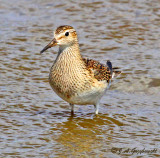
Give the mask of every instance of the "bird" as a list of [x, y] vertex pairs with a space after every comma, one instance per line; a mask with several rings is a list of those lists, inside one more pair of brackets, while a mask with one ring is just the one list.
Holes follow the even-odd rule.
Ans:
[[99, 107], [100, 101], [103, 96], [110, 85], [112, 78], [117, 77], [122, 72], [117, 70], [119, 67], [112, 67], [112, 64], [108, 59], [106, 64], [102, 64], [96, 60], [85, 58], [82, 56], [80, 52], [78, 38], [76, 30], [72, 26], [66, 25], [62, 25], [57, 28], [54, 32], [54, 36], [50, 43], [43, 48], [40, 52], [41, 54], [48, 49], [55, 46], [59, 46], [58, 54], [50, 70], [49, 77], [49, 81], [50, 85], [55, 93], [61, 98], [65, 101], [68, 102], [71, 108], [71, 115], [75, 114], [74, 113], [74, 105], [94, 105], [95, 109], [95, 114], [97, 115], [99, 111]]

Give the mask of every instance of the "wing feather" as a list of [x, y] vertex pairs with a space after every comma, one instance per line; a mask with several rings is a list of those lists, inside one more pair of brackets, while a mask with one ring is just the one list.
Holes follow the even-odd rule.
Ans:
[[[112, 75], [114, 74], [116, 76], [122, 72], [120, 71], [114, 71], [114, 68], [112, 70], [112, 68], [107, 66], [107, 65], [102, 64], [99, 62], [95, 60], [84, 58], [83, 59], [83, 60], [87, 68], [87, 69], [92, 70], [90, 71], [94, 73], [94, 77], [99, 81], [107, 80], [105, 81], [109, 82], [111, 80], [113, 76]], [[107, 63], [109, 62], [112, 67], [112, 65], [110, 61], [109, 61], [107, 61]], [[116, 70], [117, 68], [117, 67], [115, 68]]]

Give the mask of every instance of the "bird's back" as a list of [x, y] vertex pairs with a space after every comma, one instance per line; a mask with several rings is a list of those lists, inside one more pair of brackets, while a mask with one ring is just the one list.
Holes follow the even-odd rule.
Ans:
[[102, 64], [99, 62], [95, 60], [84, 58], [83, 59], [83, 60], [85, 64], [87, 69], [91, 71], [94, 75], [94, 77], [99, 81], [101, 81], [106, 80], [109, 84], [110, 80], [114, 77], [117, 77], [120, 73], [121, 75], [121, 71], [117, 71], [118, 67], [113, 67], [112, 69], [112, 65], [110, 61], [107, 61], [107, 65]]

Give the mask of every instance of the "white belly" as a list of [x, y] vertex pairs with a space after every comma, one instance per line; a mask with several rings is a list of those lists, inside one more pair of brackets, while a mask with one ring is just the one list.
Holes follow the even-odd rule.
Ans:
[[71, 104], [85, 105], [89, 104], [91, 105], [95, 105], [101, 98], [105, 93], [107, 89], [107, 83], [106, 86], [100, 88], [94, 87], [88, 91], [86, 92], [80, 93], [82, 94], [77, 94], [74, 96], [72, 96], [68, 102], [73, 103]]

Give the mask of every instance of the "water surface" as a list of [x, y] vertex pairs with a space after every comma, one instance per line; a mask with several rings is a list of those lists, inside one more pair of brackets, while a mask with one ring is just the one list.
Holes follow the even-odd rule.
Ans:
[[[65, 1], [37, 0], [14, 0], [10, 1], [6, 0], [0, 0], [0, 18], [1, 22], [0, 29], [0, 52], [1, 56], [0, 61], [0, 141], [0, 157], [38, 157], [107, 157], [111, 158], [122, 157], [160, 157], [160, 140], [159, 136], [160, 130], [160, 43], [160, 6], [158, 0], [127, 0], [93, 1], [89, 0], [76, 2], [71, 0]], [[60, 25], [72, 25], [77, 31], [82, 55], [99, 61], [105, 63], [108, 59], [112, 61], [114, 66], [119, 66], [123, 73], [113, 84], [101, 101], [100, 113], [96, 118], [93, 106], [75, 106], [75, 116], [71, 118], [69, 105], [56, 95], [52, 90], [48, 82], [48, 78], [49, 70], [56, 57], [58, 48], [53, 48], [41, 55], [39, 53], [42, 48], [53, 38], [53, 29]], [[149, 154], [144, 153], [138, 154], [123, 153], [119, 155], [110, 150], [114, 148], [132, 149], [135, 148], [140, 150], [145, 148], [146, 150], [157, 149], [157, 153]]]

